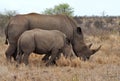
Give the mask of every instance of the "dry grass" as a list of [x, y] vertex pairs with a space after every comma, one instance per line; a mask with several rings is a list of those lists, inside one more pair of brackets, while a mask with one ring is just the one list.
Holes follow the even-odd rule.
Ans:
[[102, 39], [99, 37], [91, 37], [93, 36], [87, 37], [86, 35], [86, 43], [93, 43], [95, 44], [91, 47], [93, 48], [98, 47], [96, 46], [102, 45], [102, 46], [101, 50], [94, 55], [92, 56], [90, 60], [85, 62], [80, 60], [79, 58], [75, 58], [71, 60], [67, 59], [66, 59], [63, 57], [60, 58], [57, 62], [58, 66], [52, 66], [48, 67], [44, 66], [44, 64], [41, 60], [42, 56], [33, 54], [31, 54], [29, 61], [30, 62], [29, 66], [24, 66], [26, 65], [22, 64], [17, 68], [16, 69], [16, 64], [13, 60], [13, 63], [10, 63], [6, 62], [5, 54], [4, 53], [7, 47], [8, 46], [4, 45], [4, 39], [2, 38], [0, 38], [0, 81], [120, 81], [120, 35], [119, 37], [116, 33], [115, 35], [108, 35], [106, 39]]

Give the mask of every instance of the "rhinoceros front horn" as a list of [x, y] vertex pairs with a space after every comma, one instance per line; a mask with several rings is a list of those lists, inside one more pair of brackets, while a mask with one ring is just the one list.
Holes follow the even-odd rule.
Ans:
[[97, 53], [95, 52], [99, 51], [100, 47], [101, 49], [101, 44], [97, 49], [90, 50], [92, 51], [92, 54]]

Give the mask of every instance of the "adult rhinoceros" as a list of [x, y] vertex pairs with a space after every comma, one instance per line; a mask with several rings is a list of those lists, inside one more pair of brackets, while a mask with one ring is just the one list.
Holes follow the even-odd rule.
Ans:
[[6, 45], [8, 41], [9, 42], [9, 46], [5, 53], [8, 60], [11, 60], [11, 57], [13, 57], [15, 61], [16, 59], [16, 55], [17, 43], [18, 39], [23, 32], [27, 30], [32, 30], [30, 29], [38, 28], [48, 30], [58, 30], [64, 33], [70, 41], [72, 45], [74, 53], [77, 55], [75, 56], [82, 57], [84, 60], [89, 59], [90, 56], [100, 49], [100, 47], [99, 47], [96, 49], [90, 50], [90, 48], [84, 43], [82, 30], [81, 29], [80, 27], [77, 27], [77, 25], [75, 21], [71, 18], [65, 15], [45, 15], [34, 13], [29, 13], [31, 14], [17, 15], [15, 16], [10, 19], [8, 24], [5, 30], [6, 40]]

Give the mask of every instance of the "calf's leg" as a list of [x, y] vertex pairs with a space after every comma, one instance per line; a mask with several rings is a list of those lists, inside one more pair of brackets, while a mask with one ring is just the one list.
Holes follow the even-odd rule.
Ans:
[[23, 53], [18, 52], [16, 58], [17, 63], [20, 64], [22, 61], [22, 57]]
[[26, 66], [27, 65], [30, 63], [28, 61], [30, 53], [23, 53], [23, 62]]

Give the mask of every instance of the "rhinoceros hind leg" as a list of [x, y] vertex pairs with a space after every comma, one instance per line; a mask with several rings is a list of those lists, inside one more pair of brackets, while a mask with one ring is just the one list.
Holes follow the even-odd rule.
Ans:
[[27, 65], [30, 63], [28, 61], [30, 53], [23, 53], [23, 62], [26, 66]]
[[5, 53], [6, 55], [7, 60], [11, 62], [11, 61], [12, 56], [15, 60], [16, 56], [16, 46], [14, 45], [9, 45]]

